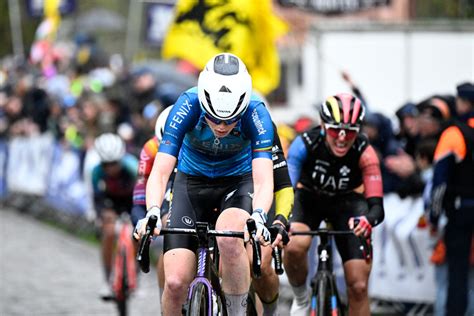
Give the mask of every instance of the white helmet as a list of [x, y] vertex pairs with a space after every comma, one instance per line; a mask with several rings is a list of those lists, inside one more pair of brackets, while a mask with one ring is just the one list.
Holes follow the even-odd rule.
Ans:
[[252, 81], [245, 65], [237, 56], [229, 53], [223, 53], [215, 56], [209, 61], [199, 76], [198, 83], [198, 95], [201, 106], [206, 113], [217, 120], [230, 120], [244, 113], [249, 104], [252, 90]]
[[111, 133], [106, 133], [101, 135], [95, 139], [94, 146], [100, 158], [101, 162], [113, 162], [121, 160], [125, 154], [125, 144], [121, 137], [115, 134]]
[[162, 112], [161, 112], [156, 121], [155, 128], [155, 134], [159, 141], [161, 142], [163, 136], [165, 124], [169, 114], [173, 106], [173, 105], [166, 107]]

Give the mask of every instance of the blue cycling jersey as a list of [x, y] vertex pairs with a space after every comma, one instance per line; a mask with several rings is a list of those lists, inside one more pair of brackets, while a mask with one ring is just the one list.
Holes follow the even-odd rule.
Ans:
[[200, 105], [196, 86], [183, 93], [176, 102], [167, 119], [162, 140], [159, 148], [159, 152], [170, 154], [178, 158], [178, 170], [189, 175], [204, 176], [211, 178], [240, 175], [251, 172], [252, 158], [266, 158], [271, 159], [272, 155], [271, 151], [274, 137], [271, 118], [262, 100], [256, 95], [252, 95], [249, 106], [231, 132], [225, 137], [219, 138], [214, 135], [204, 118], [204, 112]]

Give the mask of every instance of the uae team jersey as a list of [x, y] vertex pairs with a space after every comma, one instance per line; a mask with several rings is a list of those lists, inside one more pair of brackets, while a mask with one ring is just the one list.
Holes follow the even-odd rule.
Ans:
[[366, 198], [383, 196], [383, 189], [378, 157], [375, 151], [364, 135], [359, 134], [347, 154], [343, 157], [337, 157], [332, 154], [324, 142], [324, 131], [319, 127], [315, 127], [297, 137], [290, 147], [288, 161], [288, 167], [291, 180], [294, 187], [299, 182], [306, 188], [320, 194], [334, 196], [351, 192], [363, 184], [364, 186], [364, 193]]
[[274, 135], [271, 118], [262, 100], [253, 94], [248, 107], [229, 135], [220, 139], [215, 136], [205, 120], [203, 111], [200, 105], [196, 86], [183, 93], [176, 102], [171, 111], [166, 122], [163, 137], [158, 152], [166, 153], [178, 158], [178, 170], [186, 174], [196, 176], [203, 176], [211, 178], [241, 175], [251, 172], [252, 168], [252, 158], [263, 158], [272, 159], [272, 147]]

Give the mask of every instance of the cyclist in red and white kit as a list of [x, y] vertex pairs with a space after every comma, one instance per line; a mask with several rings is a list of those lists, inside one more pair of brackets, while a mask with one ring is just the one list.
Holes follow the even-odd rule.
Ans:
[[[382, 180], [379, 161], [376, 153], [366, 137], [359, 133], [365, 112], [362, 102], [351, 94], [339, 93], [326, 99], [320, 106], [321, 125], [311, 129], [296, 138], [291, 145], [288, 154], [288, 162], [290, 177], [296, 192], [290, 231], [301, 231], [316, 230], [324, 219], [329, 221], [335, 230], [343, 230], [354, 229], [355, 236], [344, 235], [336, 237], [336, 244], [344, 265], [344, 273], [348, 291], [349, 315], [370, 315], [368, 292], [368, 280], [371, 268], [371, 261], [366, 259], [360, 250], [361, 242], [357, 236], [363, 235], [369, 239], [373, 227], [384, 220]], [[306, 282], [308, 270], [307, 257], [311, 242], [311, 236], [292, 236], [291, 241], [285, 249], [284, 256], [284, 265], [294, 293], [294, 298], [291, 311], [292, 315], [308, 315], [310, 294]], [[354, 219], [359, 221], [358, 225], [354, 228]]]

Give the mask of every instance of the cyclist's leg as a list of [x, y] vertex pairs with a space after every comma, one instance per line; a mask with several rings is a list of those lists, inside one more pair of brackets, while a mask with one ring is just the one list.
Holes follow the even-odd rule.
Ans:
[[[308, 236], [292, 236], [290, 242], [285, 248], [283, 255], [283, 261], [290, 285], [291, 285], [294, 295], [291, 311], [292, 315], [307, 315], [310, 307], [309, 300], [310, 295], [308, 286], [306, 281], [308, 272], [308, 252], [311, 246], [312, 237]], [[311, 229], [318, 229], [323, 217], [320, 210], [324, 210], [324, 203], [312, 193], [302, 189], [297, 189], [295, 196], [295, 203], [290, 221], [290, 231], [307, 231]], [[315, 209], [315, 205], [321, 208]]]
[[[222, 287], [226, 297], [229, 315], [241, 315], [246, 313], [246, 305], [250, 283], [250, 267], [249, 256], [241, 239], [233, 238], [217, 238], [218, 245], [220, 253], [221, 269], [223, 278]], [[221, 209], [223, 210], [219, 216], [216, 223], [216, 229], [221, 230], [228, 230], [241, 231], [245, 226], [246, 221], [250, 216], [252, 209], [252, 202], [253, 182], [251, 173], [228, 181], [225, 192], [222, 195]]]
[[344, 263], [344, 269], [345, 279], [347, 286], [348, 293], [349, 315], [370, 315], [370, 306], [368, 294], [368, 282], [371, 269], [371, 264], [363, 259], [351, 259]]
[[[183, 235], [164, 235], [164, 272], [166, 276], [164, 284], [164, 289], [162, 301], [162, 309], [164, 315], [180, 315], [182, 311], [182, 306], [186, 300], [187, 289], [195, 274], [196, 266], [195, 251], [197, 247], [197, 241], [195, 237]], [[178, 172], [174, 185], [174, 201], [169, 213], [168, 221], [166, 226], [170, 228], [194, 228], [196, 220], [201, 219], [196, 214], [196, 210], [191, 202], [196, 192], [195, 188], [190, 186], [188, 176]]]
[[262, 247], [262, 254], [261, 277], [257, 279], [253, 279], [253, 286], [256, 292], [262, 303], [263, 307], [263, 315], [275, 315], [277, 311], [278, 300], [279, 294], [279, 279], [272, 265], [272, 248], [269, 246], [265, 247]]
[[[222, 270], [222, 287], [226, 297], [229, 315], [241, 315], [245, 313], [246, 302], [250, 285], [250, 268], [248, 255], [241, 239], [233, 238], [227, 238], [223, 237], [217, 239], [220, 254], [220, 258]], [[246, 221], [250, 216], [248, 212], [238, 208], [228, 208], [223, 211], [216, 222], [216, 230], [222, 230], [241, 231], [245, 225]]]
[[[163, 296], [165, 278], [164, 269], [164, 255], [162, 249], [162, 247], [160, 247], [161, 251], [158, 255], [158, 259], [156, 264], [157, 278], [159, 287], [160, 301], [162, 298], [162, 294]], [[162, 227], [166, 227], [166, 225], [168, 217], [168, 213], [166, 213], [161, 219], [162, 223]]]
[[164, 257], [164, 271], [166, 272], [166, 276], [162, 301], [162, 307], [163, 315], [181, 315], [183, 305], [185, 301], [188, 287], [195, 275], [195, 255], [193, 251], [183, 248], [174, 248], [176, 249], [171, 249], [165, 252]]
[[109, 282], [112, 268], [112, 264], [114, 248], [115, 236], [115, 224], [117, 219], [117, 215], [115, 211], [111, 209], [102, 209], [100, 213], [101, 223], [101, 249], [103, 266], [104, 268], [106, 281]]
[[[285, 248], [283, 255], [283, 262], [290, 284], [294, 287], [301, 287], [306, 284], [306, 279], [308, 271], [308, 266], [307, 257], [308, 251], [311, 245], [312, 238], [309, 236], [291, 236], [289, 244]], [[323, 217], [316, 213], [315, 206], [319, 206], [321, 202], [316, 200], [313, 194], [307, 191], [297, 188], [295, 196], [295, 202], [291, 218], [290, 219], [290, 231], [308, 231], [311, 229], [318, 229]]]
[[[279, 279], [272, 265], [272, 247], [262, 247], [262, 254], [261, 277], [257, 279], [253, 278], [253, 287], [259, 298], [262, 303], [263, 309], [263, 315], [273, 315], [277, 314], [279, 291]], [[267, 227], [268, 227], [273, 223], [275, 211], [274, 205], [273, 205], [268, 214]], [[252, 258], [250, 251], [248, 256]]]
[[[294, 294], [294, 300], [293, 305], [295, 304], [299, 306], [304, 310], [309, 306], [309, 289], [306, 281], [308, 270], [308, 260], [307, 256], [311, 243], [312, 238], [309, 236], [292, 236], [283, 253], [283, 262], [286, 273]], [[298, 222], [291, 222], [290, 231], [309, 231], [310, 227], [304, 223]], [[298, 309], [295, 305], [292, 310]]]
[[[370, 304], [368, 294], [368, 282], [371, 269], [371, 260], [367, 261], [360, 250], [360, 239], [353, 235], [337, 236], [336, 241], [337, 247], [343, 261], [345, 278], [347, 288], [349, 311], [349, 315], [370, 315]], [[348, 223], [350, 217], [362, 215], [366, 213], [368, 208], [367, 203], [363, 195], [356, 193], [347, 195], [345, 198], [333, 202], [340, 212], [330, 220], [336, 230], [349, 230]]]

